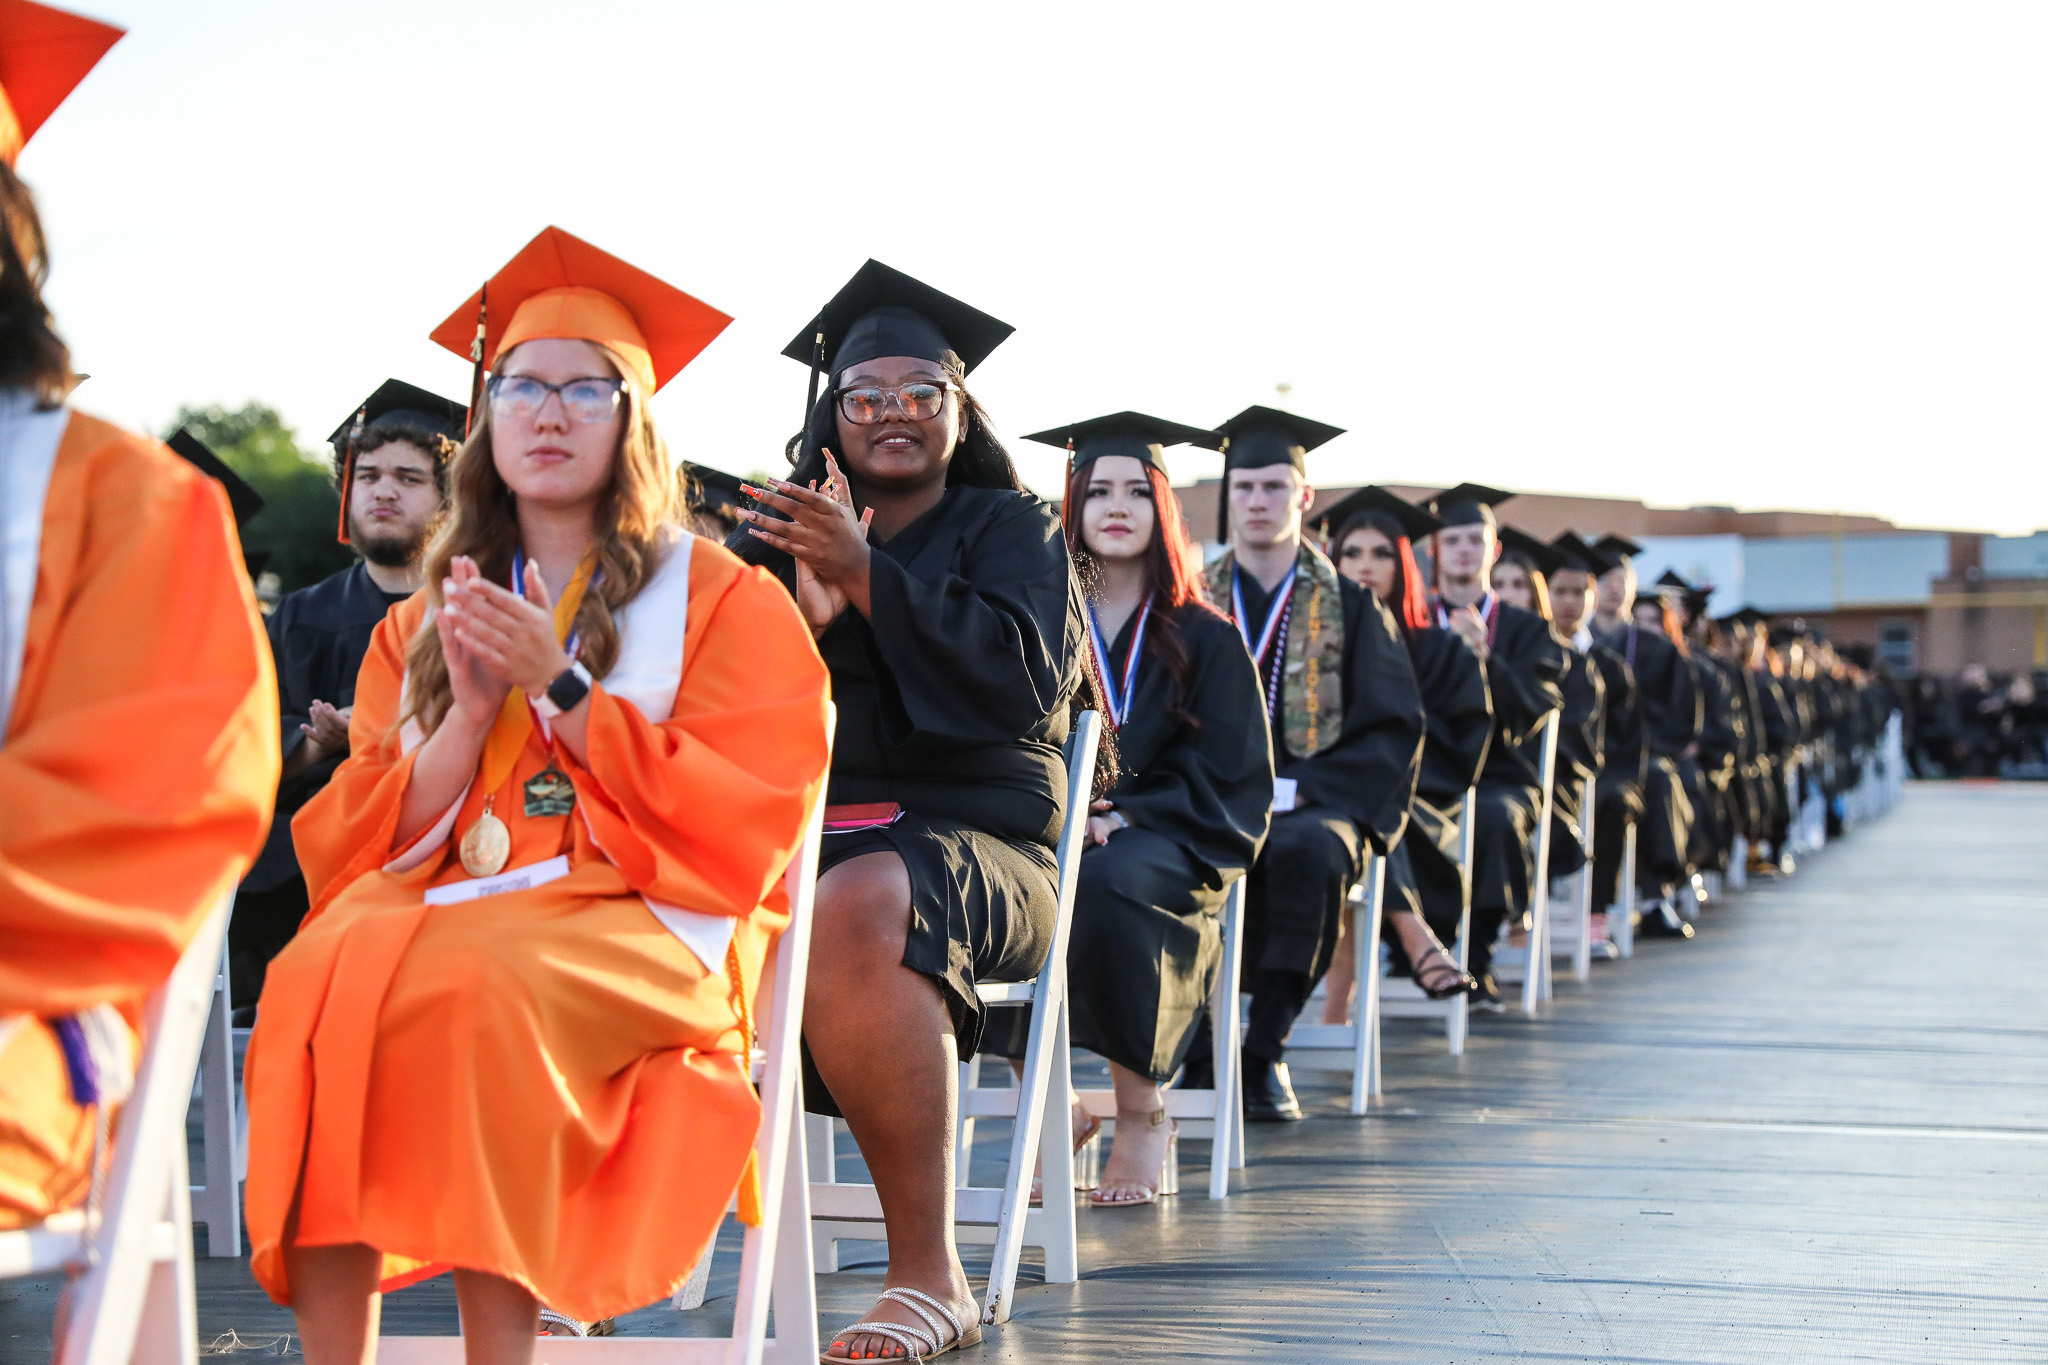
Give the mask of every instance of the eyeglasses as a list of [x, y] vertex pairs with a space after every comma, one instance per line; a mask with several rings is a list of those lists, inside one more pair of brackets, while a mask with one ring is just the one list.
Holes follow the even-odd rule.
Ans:
[[517, 420], [530, 420], [538, 415], [550, 395], [558, 397], [566, 414], [577, 423], [593, 423], [607, 420], [618, 407], [625, 383], [618, 378], [578, 378], [558, 384], [551, 384], [529, 376], [495, 375], [489, 380], [488, 389], [493, 413]]
[[949, 382], [918, 381], [895, 388], [868, 386], [848, 388], [838, 391], [840, 410], [847, 420], [860, 426], [882, 422], [892, 401], [909, 421], [924, 421], [936, 417], [942, 409], [948, 392], [959, 387]]

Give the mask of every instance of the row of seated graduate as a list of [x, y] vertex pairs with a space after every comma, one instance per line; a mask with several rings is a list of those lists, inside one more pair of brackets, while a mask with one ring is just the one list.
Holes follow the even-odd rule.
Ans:
[[[1372, 852], [1394, 871], [1389, 949], [1427, 992], [1495, 999], [1488, 954], [1528, 909], [1541, 725], [1562, 713], [1559, 820], [1581, 820], [1573, 774], [1597, 775], [1595, 854], [1610, 889], [1621, 822], [1638, 821], [1651, 918], [1744, 833], [1759, 850], [1784, 848], [1783, 770], [1830, 725], [1849, 724], [1836, 766], [1858, 762], [1854, 673], [1747, 620], [1682, 624], [1666, 597], [1634, 598], [1625, 545], [1567, 537], [1502, 553], [1501, 492], [1462, 484], [1419, 508], [1369, 488], [1308, 524], [1307, 456], [1337, 430], [1260, 406], [1207, 430], [1125, 412], [1035, 435], [1072, 451], [1060, 510], [1029, 494], [965, 380], [1011, 329], [912, 278], [870, 261], [790, 343], [814, 390], [789, 477], [751, 491], [728, 548], [687, 532], [649, 400], [723, 329], [717, 310], [557, 229], [546, 230], [432, 333], [480, 368], [472, 409], [388, 384], [336, 433], [344, 533], [362, 562], [280, 604], [264, 642], [223, 494], [156, 444], [71, 411], [63, 346], [41, 301], [13, 311], [0, 456], [45, 472], [7, 510], [40, 544], [7, 670], [6, 779], [37, 815], [7, 824], [9, 991], [0, 1075], [11, 1103], [0, 1137], [0, 1224], [28, 1225], [84, 1197], [94, 1143], [75, 1020], [109, 1013], [126, 1027], [221, 890], [242, 881], [233, 931], [236, 989], [258, 1000], [246, 1069], [253, 1272], [323, 1352], [359, 1356], [381, 1292], [453, 1268], [472, 1335], [533, 1333], [545, 1308], [579, 1327], [662, 1298], [693, 1268], [736, 1188], [748, 1210], [757, 1106], [746, 1071], [752, 997], [784, 906], [780, 879], [821, 786], [828, 802], [805, 1011], [809, 1102], [845, 1118], [881, 1191], [895, 1287], [831, 1354], [893, 1357], [979, 1339], [950, 1220], [956, 1058], [1018, 1045], [979, 1002], [975, 983], [1034, 975], [1050, 943], [1071, 715], [1097, 708], [1113, 726], [1088, 813], [1071, 948], [1073, 1039], [1110, 1061], [1121, 1121], [1093, 1204], [1126, 1207], [1156, 1198], [1165, 1150], [1162, 1091], [1194, 1056], [1220, 952], [1218, 907], [1247, 878], [1247, 1115], [1298, 1118], [1282, 1057], [1290, 1029], [1337, 953], [1346, 896]], [[1230, 551], [1200, 566], [1167, 485], [1163, 451], [1185, 441], [1224, 451]], [[1456, 810], [1478, 790], [1470, 975], [1443, 950], [1456, 910]], [[31, 202], [8, 172], [8, 241], [40, 244]], [[1413, 551], [1433, 547], [1428, 591]]]

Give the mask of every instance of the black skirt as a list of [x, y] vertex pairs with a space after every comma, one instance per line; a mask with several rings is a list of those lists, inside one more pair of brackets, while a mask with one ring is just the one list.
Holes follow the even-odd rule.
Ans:
[[[1009, 841], [959, 823], [907, 813], [894, 826], [824, 835], [819, 862], [820, 877], [841, 863], [869, 854], [893, 851], [903, 862], [911, 885], [911, 908], [902, 964], [935, 980], [952, 1018], [960, 1056], [969, 1057], [980, 1047], [987, 1014], [975, 991], [976, 981], [1019, 981], [1034, 978], [1049, 952], [1056, 915], [1056, 859], [1053, 851], [1037, 843]], [[836, 1115], [839, 1111], [804, 1051], [805, 1105], [812, 1112]]]

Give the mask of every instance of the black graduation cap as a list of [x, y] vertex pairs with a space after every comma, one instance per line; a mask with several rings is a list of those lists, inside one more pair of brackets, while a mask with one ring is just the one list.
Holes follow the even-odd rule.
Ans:
[[222, 484], [227, 494], [238, 532], [265, 507], [265, 501], [253, 487], [185, 428], [181, 427], [165, 441], [169, 448], [203, 473]]
[[468, 412], [467, 406], [394, 378], [385, 381], [330, 434], [329, 443], [340, 452], [349, 439], [358, 421], [363, 423], [362, 436], [380, 429], [403, 425], [446, 436], [459, 444], [464, 438]]
[[1423, 509], [1377, 485], [1369, 485], [1358, 489], [1316, 514], [1314, 523], [1327, 537], [1342, 533], [1348, 521], [1364, 512], [1379, 512], [1393, 519], [1411, 541], [1418, 541], [1440, 530], [1443, 523]]
[[1219, 444], [1215, 435], [1207, 430], [1130, 411], [1125, 411], [1027, 435], [1025, 439], [1066, 448], [1069, 452], [1068, 475], [1082, 464], [1105, 456], [1124, 455], [1167, 473], [1163, 460], [1163, 446], [1191, 444], [1213, 449]]
[[1549, 543], [1516, 527], [1502, 524], [1497, 528], [1499, 540], [1504, 550], [1515, 552], [1525, 557], [1540, 572], [1547, 576], [1568, 565], [1565, 556]]
[[1657, 581], [1659, 587], [1672, 589], [1680, 597], [1690, 620], [1696, 621], [1704, 614], [1712, 593], [1695, 585], [1668, 567]]
[[1565, 531], [1548, 543], [1560, 559], [1559, 567], [1578, 569], [1597, 576], [1614, 567], [1616, 562], [1573, 532]]
[[1238, 468], [1259, 468], [1286, 463], [1305, 475], [1305, 454], [1344, 433], [1344, 429], [1264, 406], [1252, 405], [1223, 423], [1211, 435], [1221, 442], [1208, 448], [1220, 448], [1225, 454], [1225, 475]]
[[1642, 553], [1644, 547], [1628, 538], [1610, 532], [1594, 543], [1594, 548], [1609, 556], [1617, 567], [1626, 560]]
[[742, 490], [742, 481], [739, 477], [712, 467], [685, 461], [682, 466], [687, 479], [687, 498], [689, 511], [705, 510], [716, 512], [739, 508], [747, 499]]
[[909, 356], [949, 365], [957, 359], [960, 374], [968, 374], [1014, 332], [1013, 327], [898, 270], [870, 258], [785, 348], [781, 354], [834, 375], [854, 364], [884, 356]]
[[1718, 619], [1723, 624], [1740, 624], [1753, 627], [1770, 620], [1770, 615], [1750, 605], [1744, 605], [1733, 612]]
[[1515, 493], [1467, 482], [1441, 492], [1431, 500], [1430, 509], [1446, 527], [1476, 524], [1498, 525], [1492, 507], [1516, 497]]

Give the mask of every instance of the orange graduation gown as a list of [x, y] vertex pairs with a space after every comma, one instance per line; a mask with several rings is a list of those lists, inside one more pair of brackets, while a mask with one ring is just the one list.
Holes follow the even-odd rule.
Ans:
[[[417, 734], [392, 733], [402, 697], [405, 646], [425, 620], [424, 594], [394, 609], [375, 634], [358, 682], [349, 759], [292, 824], [313, 907], [298, 935], [270, 966], [245, 1069], [251, 1136], [246, 1208], [256, 1277], [278, 1302], [290, 1302], [283, 1246], [366, 1243], [383, 1251], [386, 1290], [455, 1266], [511, 1278], [560, 1311], [591, 1320], [655, 1302], [685, 1278], [713, 1234], [746, 1164], [760, 1111], [745, 1070], [733, 971], [751, 992], [786, 910], [780, 880], [827, 769], [827, 674], [786, 590], [711, 542], [685, 537], [662, 570], [674, 593], [678, 557], [687, 553], [687, 619], [671, 698], [627, 697], [626, 653], [663, 630], [654, 584], [627, 608], [621, 663], [588, 700], [588, 769], [556, 755], [577, 796], [569, 815], [524, 813], [524, 787], [550, 760], [537, 730], [496, 792], [468, 791], [453, 820], [396, 851], [392, 844]], [[426, 904], [424, 893], [469, 879], [455, 850], [488, 799], [511, 833], [510, 871], [567, 856], [569, 874], [541, 885], [452, 904]], [[666, 928], [656, 909], [684, 923], [689, 944]]]
[[71, 1103], [61, 1054], [44, 1020], [107, 1002], [136, 1020], [146, 993], [165, 979], [203, 917], [239, 879], [263, 841], [278, 774], [276, 690], [268, 651], [223, 493], [216, 484], [155, 442], [74, 412], [66, 421], [48, 484], [18, 687], [0, 756], [0, 1080], [0, 1228], [29, 1225], [82, 1199], [91, 1147], [91, 1117]]

